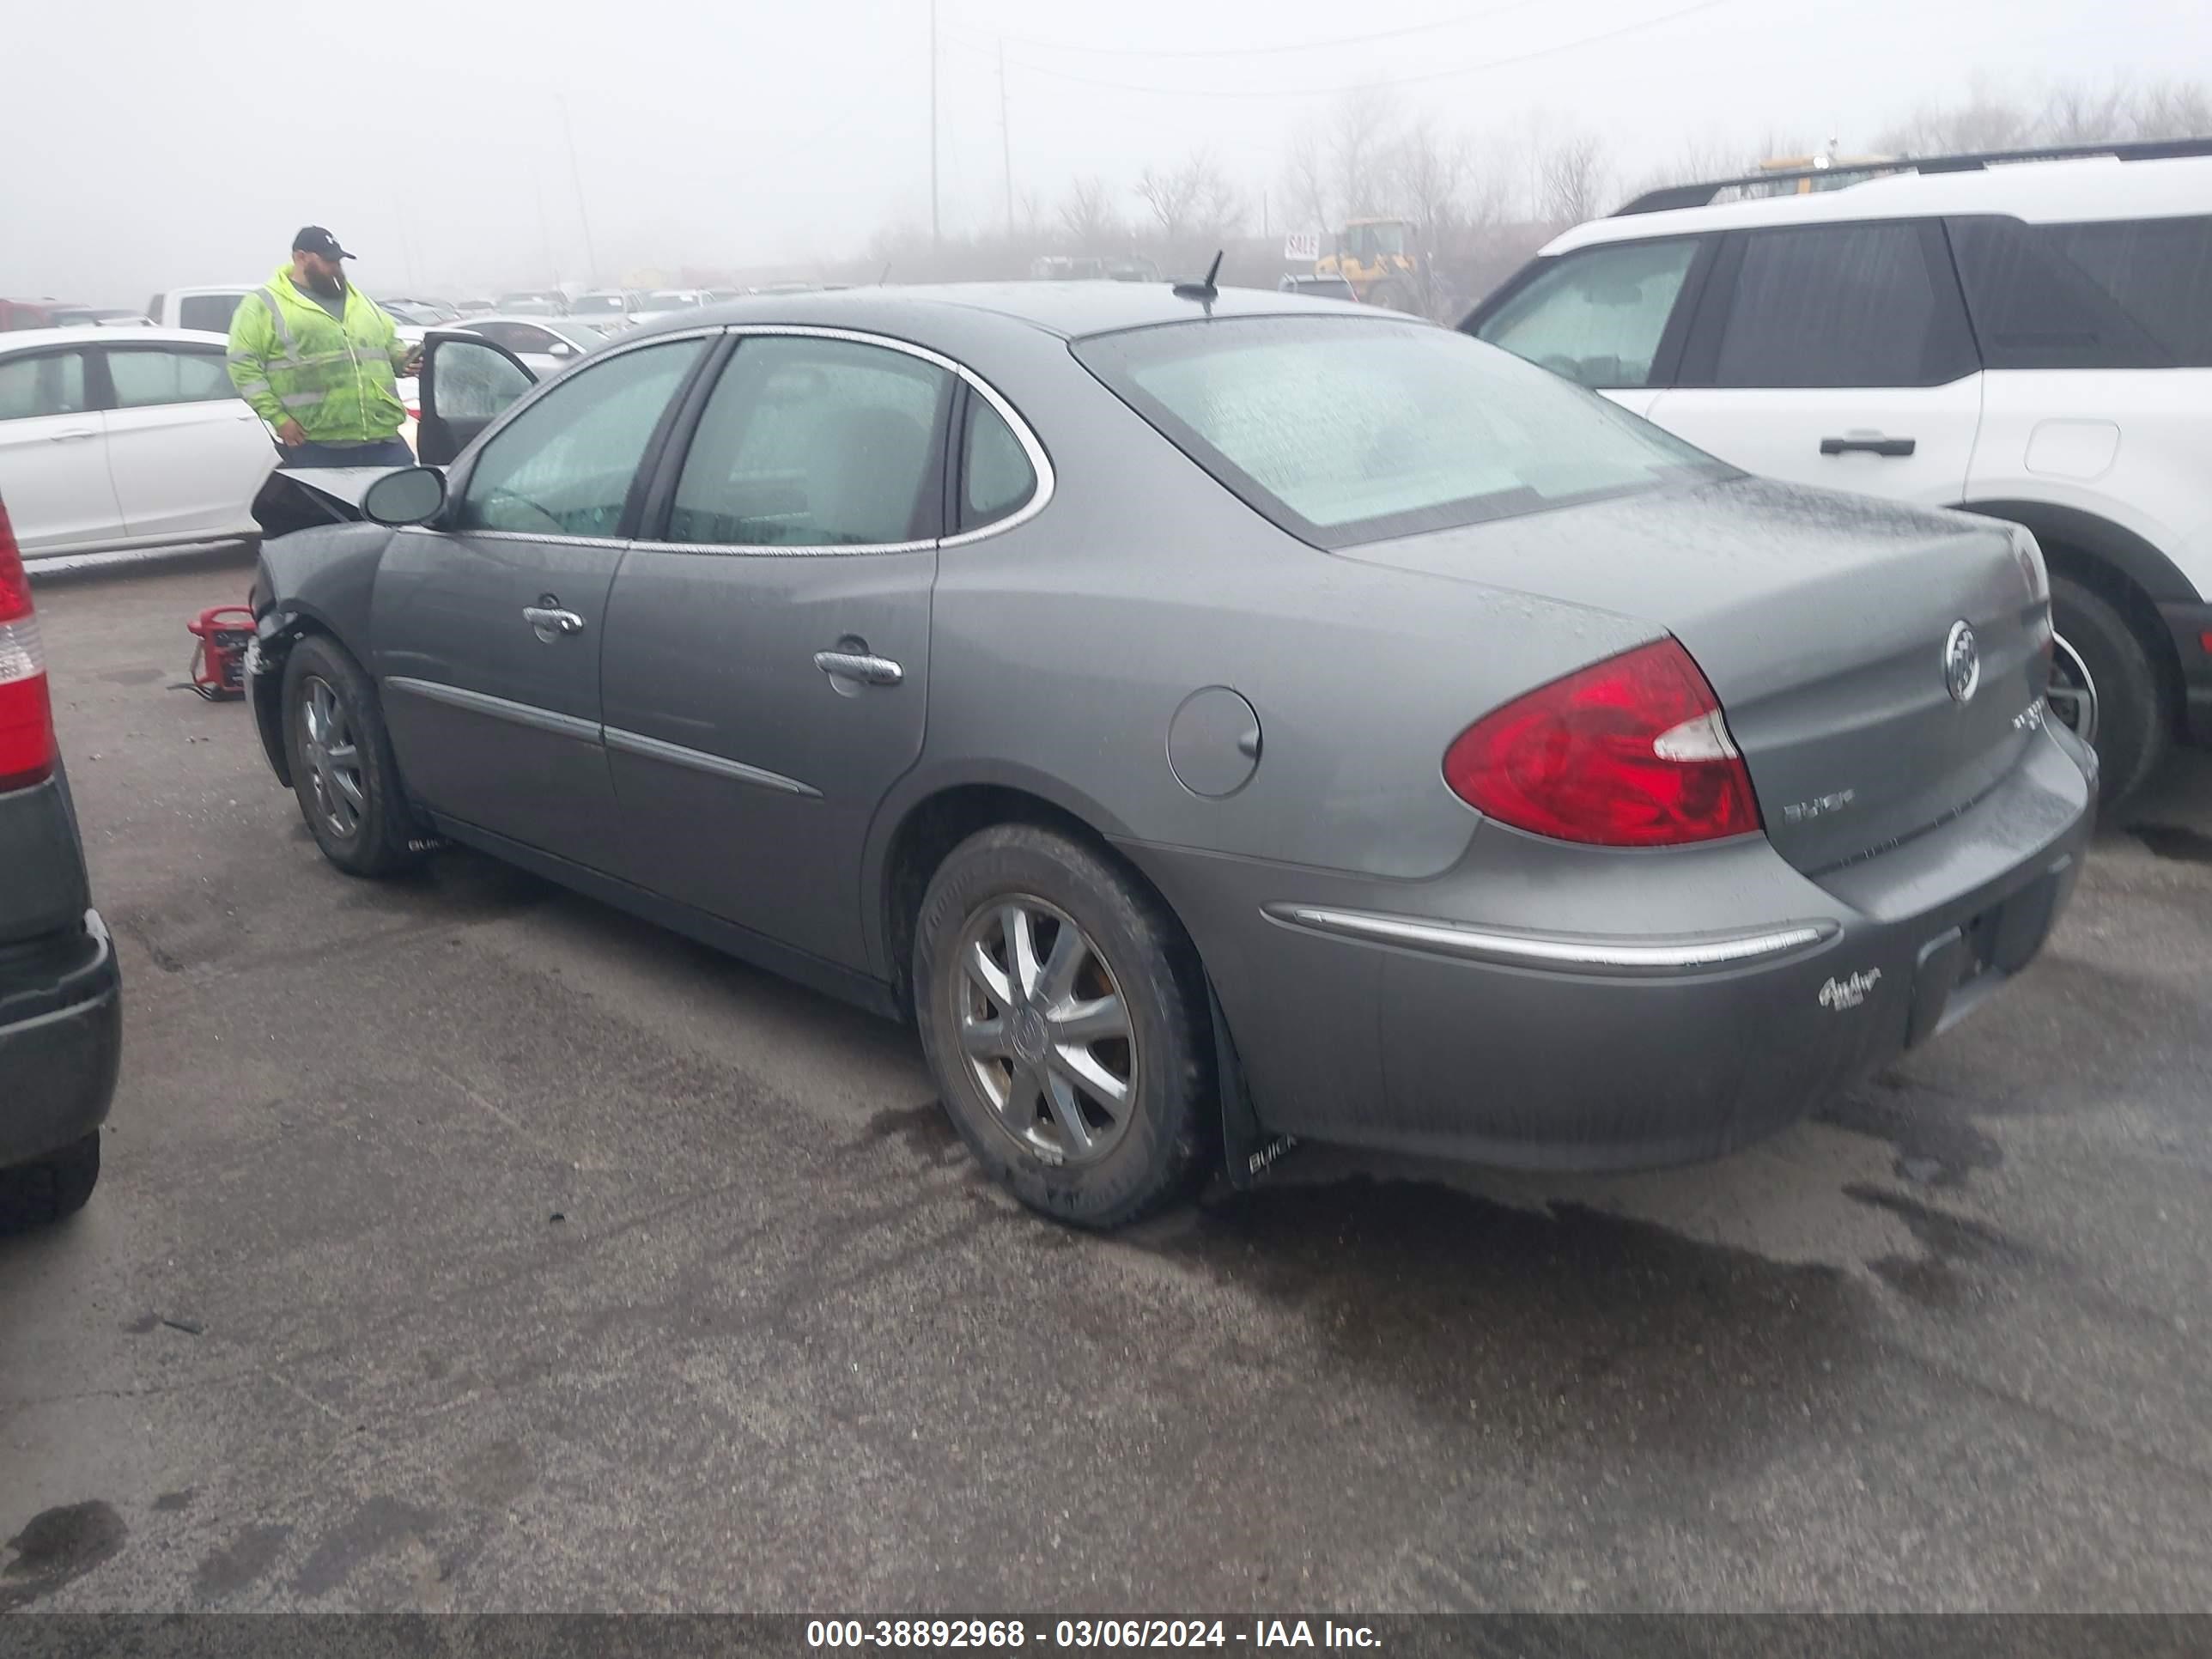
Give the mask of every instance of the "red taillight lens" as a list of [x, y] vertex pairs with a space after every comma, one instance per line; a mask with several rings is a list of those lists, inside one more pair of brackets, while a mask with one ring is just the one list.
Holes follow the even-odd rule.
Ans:
[[1756, 832], [1761, 826], [1749, 775], [1727, 731], [1717, 699], [1686, 651], [1670, 637], [1594, 665], [1539, 689], [1486, 716], [1456, 738], [1443, 757], [1444, 781], [1462, 799], [1492, 817], [1528, 832], [1572, 842], [1621, 847], [1668, 847]]
[[43, 652], [27, 577], [4, 505], [0, 505], [0, 793], [40, 782], [52, 775], [56, 750]]

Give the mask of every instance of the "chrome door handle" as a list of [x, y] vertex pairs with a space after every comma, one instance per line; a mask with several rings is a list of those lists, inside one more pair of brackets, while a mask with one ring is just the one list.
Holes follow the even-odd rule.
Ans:
[[522, 617], [543, 637], [551, 635], [570, 635], [582, 632], [586, 625], [583, 618], [571, 611], [539, 605], [530, 605], [522, 608]]
[[844, 678], [874, 685], [892, 686], [902, 683], [903, 671], [899, 662], [876, 655], [839, 651], [823, 651], [814, 653], [813, 661], [817, 667], [834, 678]]
[[91, 439], [99, 435], [96, 428], [77, 428], [49, 434], [49, 441], [58, 443], [79, 441]]

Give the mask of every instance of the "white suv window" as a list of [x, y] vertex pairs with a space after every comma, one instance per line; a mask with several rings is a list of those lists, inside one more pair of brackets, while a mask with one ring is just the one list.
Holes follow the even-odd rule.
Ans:
[[1648, 386], [1665, 330], [1698, 247], [1694, 238], [1620, 244], [1568, 254], [1536, 276], [1480, 326], [1478, 337], [1590, 388], [1634, 388]]
[[1970, 372], [1975, 367], [1955, 293], [1939, 289], [1927, 256], [1921, 221], [1895, 221], [1757, 230], [1746, 234], [1710, 381], [1722, 387], [1902, 387], [1942, 384]]

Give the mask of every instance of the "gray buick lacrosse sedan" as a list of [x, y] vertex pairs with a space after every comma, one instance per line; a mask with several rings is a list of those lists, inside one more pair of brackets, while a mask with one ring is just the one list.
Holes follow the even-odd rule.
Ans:
[[1030, 1206], [1086, 1227], [1127, 1224], [1227, 1166], [1243, 1180], [1296, 1138], [1543, 1170], [1632, 1167], [1716, 1156], [1782, 1125], [1969, 1012], [2036, 955], [2072, 889], [2091, 825], [2094, 760], [2045, 710], [2052, 644], [2044, 560], [2019, 527], [1750, 478], [1562, 380], [1456, 332], [1346, 303], [1187, 284], [1048, 283], [769, 295], [672, 316], [545, 380], [480, 337], [432, 333], [422, 380], [421, 468], [315, 480], [347, 521], [270, 540], [256, 580], [252, 694], [266, 753], [328, 859], [355, 875], [385, 875], [448, 838], [915, 1024], [946, 1108], [981, 1164]]

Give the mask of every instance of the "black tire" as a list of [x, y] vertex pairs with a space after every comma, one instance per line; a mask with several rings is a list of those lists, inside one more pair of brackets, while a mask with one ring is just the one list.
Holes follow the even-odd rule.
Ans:
[[[410, 846], [422, 836], [404, 795], [374, 689], [366, 672], [343, 648], [327, 636], [312, 634], [295, 645], [286, 661], [283, 685], [283, 732], [295, 795], [308, 828], [327, 860], [349, 874], [373, 878], [392, 875], [414, 864], [420, 855]], [[338, 814], [326, 808], [318, 790], [325, 787], [310, 753], [307, 711], [318, 685], [327, 687], [343, 716], [357, 764], [353, 772], [362, 799]]]
[[[1211, 1023], [1197, 957], [1179, 925], [1152, 895], [1089, 847], [1065, 833], [1033, 825], [1009, 823], [978, 832], [956, 848], [936, 870], [922, 901], [914, 951], [915, 1012], [925, 1051], [949, 1115], [981, 1165], [1025, 1205], [1059, 1221], [1100, 1231], [1125, 1226], [1194, 1192], [1218, 1158], [1219, 1121]], [[1131, 1036], [1123, 1054], [1133, 1098], [1102, 1150], [1086, 1160], [1038, 1151], [1011, 1127], [963, 1050], [961, 998], [979, 994], [958, 962], [963, 941], [1014, 899], [1035, 901], [1074, 921], [1091, 954], [1089, 969], [1121, 1002]], [[1049, 1113], [1042, 1113], [1041, 1133], [1060, 1134]]]
[[2122, 611], [2101, 593], [2071, 578], [2055, 575], [2051, 582], [2054, 628], [2082, 659], [2097, 693], [2097, 716], [2094, 743], [2100, 768], [2100, 803], [2108, 807], [2118, 804], [2148, 781], [2165, 755], [2171, 737], [2172, 718], [2165, 684], [2155, 661]]
[[89, 1201], [100, 1176], [100, 1136], [96, 1131], [37, 1163], [0, 1172], [0, 1231], [10, 1231], [52, 1224], [79, 1212]]

